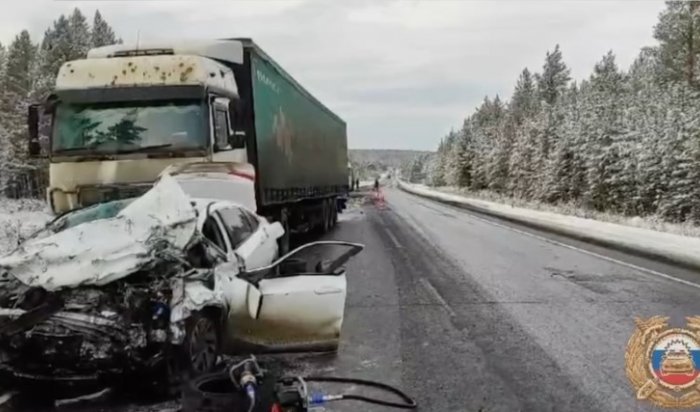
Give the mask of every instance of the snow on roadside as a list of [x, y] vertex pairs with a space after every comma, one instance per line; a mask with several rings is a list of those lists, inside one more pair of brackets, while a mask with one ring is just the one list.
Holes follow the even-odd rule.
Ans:
[[442, 192], [420, 185], [400, 183], [407, 191], [438, 200], [464, 204], [464, 205], [486, 213], [533, 225], [537, 227], [567, 236], [589, 241], [595, 241], [615, 249], [631, 252], [653, 258], [659, 258], [679, 264], [700, 268], [700, 238], [680, 235], [635, 227], [543, 211], [539, 211], [456, 195]]
[[700, 227], [691, 223], [670, 223], [656, 216], [634, 217], [626, 216], [610, 213], [593, 211], [570, 204], [560, 204], [554, 205], [541, 202], [524, 200], [505, 196], [487, 190], [475, 192], [463, 188], [451, 187], [429, 187], [425, 185], [411, 184], [415, 186], [450, 194], [455, 194], [469, 198], [494, 202], [516, 207], [542, 211], [612, 223], [645, 229], [676, 234], [684, 236], [700, 237]]
[[0, 255], [7, 253], [15, 248], [21, 240], [44, 226], [52, 217], [48, 208], [44, 201], [33, 199], [0, 199]]

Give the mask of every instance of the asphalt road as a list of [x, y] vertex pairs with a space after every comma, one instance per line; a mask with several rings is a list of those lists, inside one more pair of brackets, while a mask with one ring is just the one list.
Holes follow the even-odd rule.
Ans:
[[[386, 204], [375, 204], [369, 199], [356, 201], [327, 238], [364, 243], [367, 248], [348, 264], [348, 298], [341, 346], [337, 355], [287, 355], [271, 359], [290, 373], [337, 375], [379, 380], [399, 386], [417, 399], [420, 411], [654, 411], [648, 404], [637, 402], [624, 373], [624, 348], [633, 330], [635, 316], [667, 315], [675, 325], [684, 326], [684, 316], [700, 314], [700, 289], [672, 281], [609, 259], [618, 257], [596, 249], [601, 256], [545, 238], [494, 221], [392, 189], [385, 189]], [[347, 402], [328, 405], [327, 411], [384, 411], [388, 409]], [[121, 408], [117, 410], [152, 411], [176, 407], [172, 404]], [[335, 388], [324, 386], [325, 391], [364, 392], [359, 388]], [[88, 410], [116, 410], [97, 406]]]
[[651, 406], [637, 401], [624, 373], [624, 352], [637, 316], [667, 315], [676, 326], [685, 326], [685, 316], [700, 314], [700, 290], [608, 259], [619, 257], [596, 249], [603, 257], [529, 233], [393, 189], [385, 189], [386, 206], [365, 205], [362, 217], [343, 222], [332, 236], [365, 243], [367, 247], [348, 268], [349, 293], [343, 343], [338, 357], [325, 372], [384, 379], [412, 392], [424, 411], [625, 411], [655, 410]]

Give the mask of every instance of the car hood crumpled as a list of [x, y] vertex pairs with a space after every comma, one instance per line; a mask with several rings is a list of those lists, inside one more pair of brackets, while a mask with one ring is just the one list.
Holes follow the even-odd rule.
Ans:
[[196, 212], [189, 198], [171, 176], [165, 174], [149, 191], [126, 207], [113, 218], [97, 220], [77, 225], [46, 237], [30, 239], [14, 251], [0, 259], [0, 267], [28, 286], [40, 286], [47, 290], [52, 290], [83, 285], [103, 285], [125, 277], [154, 262], [156, 254], [168, 249], [181, 253], [195, 234], [197, 222]]

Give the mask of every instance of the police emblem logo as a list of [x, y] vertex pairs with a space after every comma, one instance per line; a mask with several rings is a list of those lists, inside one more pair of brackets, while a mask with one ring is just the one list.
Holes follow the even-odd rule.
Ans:
[[668, 327], [668, 317], [656, 316], [648, 319], [635, 318], [636, 328], [628, 343], [625, 356], [626, 364], [626, 373], [636, 392], [637, 399], [649, 401], [658, 406], [669, 408], [690, 408], [700, 406], [700, 316], [688, 317], [686, 329]]

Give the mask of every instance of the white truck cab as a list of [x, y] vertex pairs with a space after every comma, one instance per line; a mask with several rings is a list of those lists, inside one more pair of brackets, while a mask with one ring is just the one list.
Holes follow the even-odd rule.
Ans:
[[[239, 94], [233, 71], [219, 61], [237, 64], [243, 64], [243, 46], [239, 41], [224, 40], [165, 44], [113, 45], [90, 50], [86, 59], [67, 62], [59, 69], [54, 92], [46, 106], [52, 117], [50, 139], [50, 177], [47, 197], [53, 211], [57, 213], [107, 200], [138, 194], [149, 189], [154, 179], [169, 165], [191, 162], [214, 161], [248, 163], [243, 132], [236, 132], [236, 113]], [[30, 125], [39, 116], [30, 112]]]

